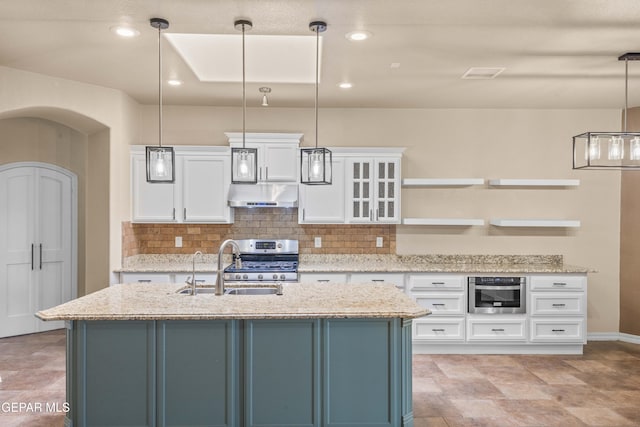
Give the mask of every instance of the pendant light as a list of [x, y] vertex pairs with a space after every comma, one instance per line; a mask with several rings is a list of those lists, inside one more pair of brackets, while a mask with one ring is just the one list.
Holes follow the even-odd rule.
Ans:
[[318, 148], [318, 99], [319, 77], [319, 33], [326, 31], [327, 26], [326, 22], [320, 21], [314, 21], [309, 24], [310, 30], [316, 33], [316, 54], [315, 87], [315, 148], [309, 148], [301, 149], [301, 177], [300, 181], [302, 184], [315, 185], [328, 185], [332, 183], [332, 152], [326, 148]]
[[175, 156], [173, 147], [162, 147], [162, 58], [161, 31], [169, 27], [169, 22], [161, 18], [150, 18], [150, 26], [158, 30], [158, 85], [159, 89], [158, 114], [158, 133], [159, 142], [158, 146], [146, 146], [146, 172], [147, 182], [152, 183], [173, 183], [175, 179]]
[[[640, 53], [625, 53], [617, 59], [625, 62], [625, 102], [623, 118], [623, 128], [621, 132], [587, 132], [573, 137], [573, 169], [610, 169], [627, 170], [640, 169], [640, 132], [627, 132], [628, 91], [628, 62], [640, 60]], [[601, 151], [606, 146], [606, 150]]]
[[242, 129], [242, 148], [232, 148], [232, 165], [231, 169], [232, 177], [232, 183], [237, 184], [257, 184], [257, 148], [246, 148], [245, 144], [246, 136], [246, 87], [245, 64], [245, 31], [251, 29], [252, 25], [251, 21], [245, 20], [238, 20], [233, 24], [237, 30], [242, 31]]
[[267, 87], [260, 87], [259, 90], [259, 92], [263, 94], [261, 105], [261, 106], [266, 107], [270, 106], [269, 105], [267, 95], [268, 94], [271, 92], [271, 88]]

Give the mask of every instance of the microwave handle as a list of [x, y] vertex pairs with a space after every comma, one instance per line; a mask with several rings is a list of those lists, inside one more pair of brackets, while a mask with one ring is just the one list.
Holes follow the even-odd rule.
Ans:
[[520, 290], [523, 288], [519, 285], [511, 286], [495, 286], [479, 285], [475, 285], [475, 289], [478, 290]]

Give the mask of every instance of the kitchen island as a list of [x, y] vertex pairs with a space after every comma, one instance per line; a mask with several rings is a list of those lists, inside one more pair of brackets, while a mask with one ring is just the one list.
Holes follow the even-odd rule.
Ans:
[[73, 426], [168, 426], [172, 425], [191, 426], [413, 426], [411, 379], [411, 319], [426, 315], [427, 311], [390, 284], [283, 284], [283, 295], [187, 295], [178, 293], [183, 285], [150, 283], [116, 285], [37, 314], [42, 320], [67, 320], [67, 399], [71, 406], [67, 422]]

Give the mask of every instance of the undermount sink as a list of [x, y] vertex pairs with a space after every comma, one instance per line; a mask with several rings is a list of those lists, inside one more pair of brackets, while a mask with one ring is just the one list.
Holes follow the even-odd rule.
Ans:
[[229, 288], [225, 290], [225, 294], [230, 295], [265, 295], [278, 294], [278, 288], [274, 287], [259, 287], [253, 288], [247, 287], [245, 288]]
[[[282, 294], [281, 286], [264, 286], [260, 287], [240, 287], [226, 288], [224, 294], [227, 295], [271, 295], [275, 294], [280, 295]], [[215, 287], [196, 287], [196, 295], [201, 294], [215, 294]], [[190, 287], [184, 288], [177, 291], [178, 294], [187, 295], [191, 295], [192, 289], [193, 288]]]
[[[197, 287], [196, 290], [196, 294], [211, 294], [215, 293], [215, 288], [213, 287]], [[192, 291], [191, 287], [183, 289], [182, 289], [177, 292], [180, 294], [188, 294], [190, 295]]]

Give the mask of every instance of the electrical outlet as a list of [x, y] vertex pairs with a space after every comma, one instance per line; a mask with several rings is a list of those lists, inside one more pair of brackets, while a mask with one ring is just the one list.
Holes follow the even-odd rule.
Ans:
[[176, 236], [175, 239], [175, 247], [177, 248], [181, 248], [183, 245], [182, 236]]
[[376, 237], [376, 247], [380, 248], [383, 247], [383, 237], [378, 236], [380, 237]]
[[315, 237], [314, 240], [314, 247], [317, 248], [321, 248], [322, 246], [322, 238], [320, 237]]

